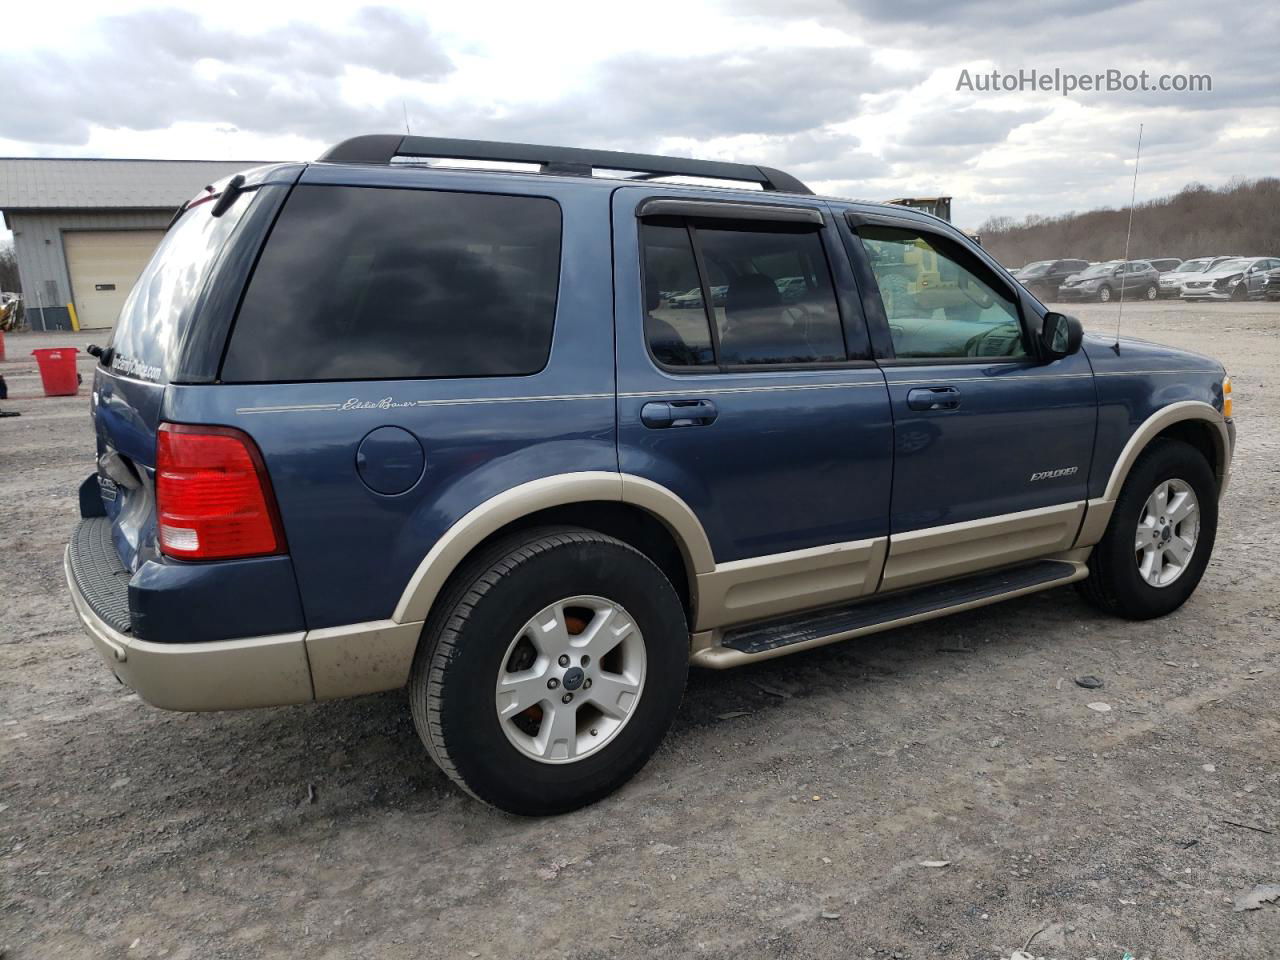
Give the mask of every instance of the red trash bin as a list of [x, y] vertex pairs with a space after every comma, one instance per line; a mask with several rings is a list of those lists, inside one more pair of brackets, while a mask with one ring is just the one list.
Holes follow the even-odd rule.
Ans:
[[44, 348], [31, 351], [36, 358], [41, 376], [45, 396], [66, 396], [78, 394], [79, 384], [76, 365], [77, 348]]

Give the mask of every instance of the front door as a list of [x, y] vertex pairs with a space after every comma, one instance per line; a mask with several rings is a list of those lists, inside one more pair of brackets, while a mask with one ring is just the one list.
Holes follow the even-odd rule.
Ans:
[[894, 421], [895, 459], [890, 525], [892, 538], [882, 588], [893, 589], [1043, 555], [1071, 546], [1082, 516], [1095, 433], [1096, 403], [1091, 366], [1082, 352], [1051, 362], [1040, 362], [1028, 330], [1041, 319], [1031, 298], [1021, 296], [958, 233], [914, 220], [854, 214], [845, 223], [851, 255], [865, 288], [864, 297], [890, 393]]
[[[735, 578], [755, 569], [760, 576], [736, 605], [728, 594], [699, 620], [741, 620], [842, 599], [875, 589], [887, 531], [891, 477], [892, 431], [885, 379], [872, 358], [849, 266], [825, 204], [796, 197], [745, 203], [737, 191], [729, 202], [647, 187], [618, 189], [614, 202], [614, 241], [619, 463], [622, 474], [638, 476], [675, 492], [693, 511], [708, 536], [718, 573]], [[814, 573], [823, 552], [855, 562]]]

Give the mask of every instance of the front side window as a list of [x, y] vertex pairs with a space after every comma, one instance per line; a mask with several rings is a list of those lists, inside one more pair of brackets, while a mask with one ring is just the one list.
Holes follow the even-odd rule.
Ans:
[[527, 375], [543, 369], [549, 356], [559, 277], [561, 217], [557, 202], [545, 198], [381, 188], [304, 185], [295, 187], [265, 245], [235, 323], [221, 376], [228, 382], [309, 381]]
[[997, 285], [980, 263], [964, 255], [961, 249], [927, 234], [904, 228], [866, 225], [857, 229], [884, 302], [897, 359], [913, 358], [1026, 357], [1017, 304]]
[[848, 358], [842, 325], [820, 236], [816, 231], [766, 227], [757, 222], [719, 222], [697, 225], [666, 219], [662, 223], [646, 222], [642, 228], [646, 297], [645, 330], [652, 356], [663, 366], [730, 368], [843, 362]]

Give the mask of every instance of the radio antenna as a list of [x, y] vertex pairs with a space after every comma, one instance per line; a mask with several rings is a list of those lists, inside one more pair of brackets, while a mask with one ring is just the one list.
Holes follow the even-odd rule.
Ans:
[[1126, 276], [1128, 270], [1130, 242], [1136, 196], [1136, 188], [1141, 150], [1142, 138], [1144, 124], [1140, 123], [1137, 150], [1135, 157], [1135, 164], [1128, 224], [1122, 266], [1119, 303], [1117, 319], [1115, 341], [1112, 347], [1115, 354], [1120, 355], [1120, 330], [1125, 298]]
[[404, 118], [404, 122], [406, 131], [406, 135], [411, 135], [411, 133], [406, 101], [402, 99], [402, 109]]

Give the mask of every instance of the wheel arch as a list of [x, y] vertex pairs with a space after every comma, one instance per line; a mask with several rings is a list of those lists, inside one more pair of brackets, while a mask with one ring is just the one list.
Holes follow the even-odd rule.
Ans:
[[435, 601], [451, 575], [477, 551], [497, 538], [520, 529], [545, 523], [572, 524], [614, 536], [647, 554], [671, 580], [680, 595], [692, 625], [697, 614], [697, 575], [714, 570], [714, 558], [704, 530], [687, 503], [663, 486], [633, 475], [595, 471], [549, 476], [511, 488], [478, 505], [453, 524], [432, 547], [412, 575], [391, 618], [399, 623], [425, 621]]
[[1225, 420], [1217, 409], [1205, 401], [1180, 401], [1161, 408], [1140, 425], [1123, 448], [1112, 470], [1102, 500], [1116, 501], [1130, 471], [1140, 455], [1157, 438], [1170, 438], [1182, 440], [1193, 446], [1205, 455], [1217, 480], [1220, 496], [1225, 492], [1229, 478], [1231, 455], [1231, 439]]
[[1117, 458], [1102, 496], [1088, 501], [1085, 517], [1074, 544], [1076, 548], [1092, 547], [1100, 541], [1106, 530], [1117, 499], [1132, 468], [1141, 454], [1157, 439], [1170, 438], [1187, 442], [1205, 455], [1217, 480], [1219, 499], [1225, 492], [1229, 481], [1232, 452], [1232, 437], [1226, 421], [1215, 407], [1203, 401], [1180, 401], [1162, 408], [1154, 413], [1136, 429]]

